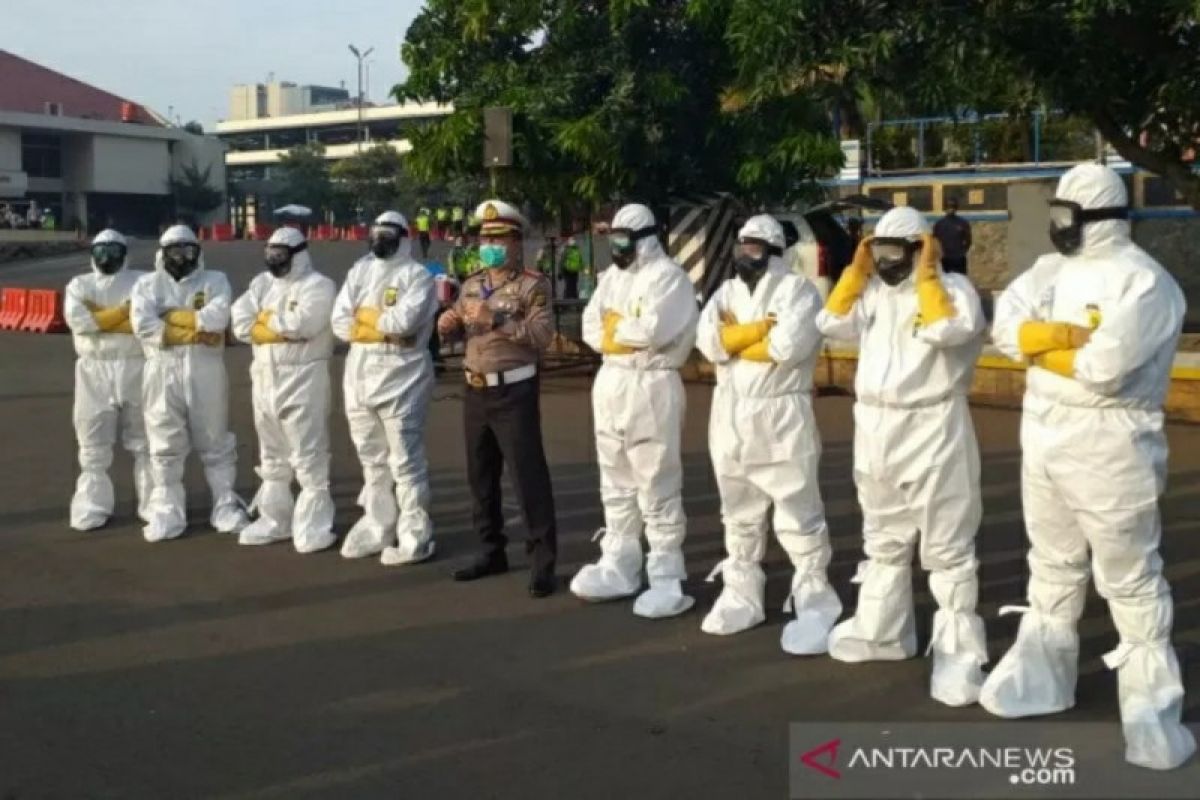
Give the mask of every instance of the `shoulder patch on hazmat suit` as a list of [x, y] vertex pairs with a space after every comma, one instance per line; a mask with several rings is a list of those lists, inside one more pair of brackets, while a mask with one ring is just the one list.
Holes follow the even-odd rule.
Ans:
[[205, 291], [197, 291], [193, 297], [192, 305], [195, 310], [200, 310], [205, 306], [207, 299]]
[[389, 287], [385, 289], [383, 297], [383, 304], [386, 306], [393, 306], [396, 304], [398, 296], [398, 288], [394, 287]]

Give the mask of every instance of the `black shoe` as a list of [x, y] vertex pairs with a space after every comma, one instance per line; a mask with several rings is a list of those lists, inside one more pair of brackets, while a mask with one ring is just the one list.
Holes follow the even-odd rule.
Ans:
[[498, 575], [507, 572], [509, 567], [506, 556], [501, 555], [489, 555], [481, 556], [467, 566], [455, 570], [452, 574], [453, 580], [461, 582], [472, 581], [493, 575]]
[[547, 575], [534, 575], [531, 579], [528, 587], [530, 596], [534, 598], [544, 598], [554, 593], [557, 588], [557, 578], [552, 574]]

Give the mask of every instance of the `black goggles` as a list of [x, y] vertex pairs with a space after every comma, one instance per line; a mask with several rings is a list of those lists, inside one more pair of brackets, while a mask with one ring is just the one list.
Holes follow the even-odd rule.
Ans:
[[1077, 227], [1090, 222], [1118, 219], [1129, 219], [1129, 208], [1125, 206], [1119, 206], [1096, 208], [1083, 208], [1080, 204], [1075, 202], [1056, 198], [1049, 201], [1049, 211], [1050, 223], [1052, 227], [1062, 229]]
[[286, 263], [292, 259], [294, 255], [307, 249], [307, 241], [294, 247], [282, 244], [268, 244], [265, 250], [265, 263], [269, 266], [280, 266]]

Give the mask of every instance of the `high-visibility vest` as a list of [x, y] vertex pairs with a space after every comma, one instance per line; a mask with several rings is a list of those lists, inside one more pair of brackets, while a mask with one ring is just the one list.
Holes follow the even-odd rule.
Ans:
[[439, 222], [447, 221], [449, 217], [449, 210], [445, 208], [439, 208], [436, 212], [436, 217]]
[[426, 214], [419, 214], [415, 219], [418, 232], [428, 232], [430, 227], [430, 217]]
[[452, 220], [456, 222], [461, 222], [464, 218], [465, 214], [464, 210], [461, 206], [457, 206], [452, 209]]
[[577, 274], [583, 270], [583, 260], [581, 251], [578, 245], [567, 245], [564, 247], [561, 265], [563, 271], [567, 273]]

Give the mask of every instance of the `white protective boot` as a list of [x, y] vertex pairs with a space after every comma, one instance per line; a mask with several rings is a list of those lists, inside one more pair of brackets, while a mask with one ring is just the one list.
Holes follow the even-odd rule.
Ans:
[[600, 540], [601, 557], [597, 562], [583, 566], [570, 583], [570, 591], [581, 599], [591, 602], [601, 602], [623, 598], [635, 594], [642, 586], [642, 570], [643, 554], [637, 531], [619, 533], [613, 528], [600, 528], [593, 537], [593, 541]]
[[380, 475], [369, 478], [358, 495], [358, 502], [364, 513], [351, 529], [342, 544], [341, 555], [346, 558], [360, 558], [379, 554], [394, 541], [397, 513], [391, 478], [382, 470]]
[[1121, 720], [1126, 746], [1126, 760], [1134, 765], [1157, 770], [1174, 769], [1187, 761], [1197, 748], [1192, 732], [1181, 723], [1184, 692], [1178, 659], [1169, 639], [1173, 615], [1170, 591], [1164, 587], [1161, 594], [1143, 597], [1108, 597], [1110, 611], [1121, 639], [1117, 648], [1104, 656], [1105, 665], [1117, 672]]
[[427, 484], [416, 483], [408, 485], [397, 484], [396, 494], [398, 511], [397, 540], [396, 545], [383, 548], [381, 555], [381, 563], [386, 566], [393, 566], [419, 563], [430, 559], [434, 554], [433, 524], [427, 512], [429, 493]]
[[642, 617], [655, 619], [676, 616], [685, 612], [694, 605], [694, 598], [682, 593], [682, 582], [686, 577], [683, 554], [677, 549], [669, 552], [656, 552], [652, 549], [647, 560], [647, 573], [649, 581], [649, 588], [638, 596], [634, 604], [634, 614]]
[[782, 631], [780, 644], [783, 651], [792, 655], [818, 655], [828, 652], [830, 633], [843, 609], [842, 603], [827, 579], [827, 566], [830, 554], [827, 544], [821, 551], [793, 560], [796, 570], [792, 580], [791, 591], [784, 605], [784, 612], [795, 613], [795, 618], [787, 623]]
[[983, 621], [975, 611], [978, 595], [978, 584], [975, 561], [957, 570], [939, 570], [931, 572], [929, 580], [930, 589], [938, 606], [933, 622], [933, 631], [927, 651], [933, 659], [930, 692], [933, 699], [950, 706], [966, 706], [977, 702], [983, 681], [982, 667], [987, 661], [987, 644]]
[[134, 452], [133, 457], [134, 484], [137, 501], [138, 516], [144, 522], [148, 522], [150, 518], [150, 500], [154, 486], [151, 460], [148, 452]]
[[859, 562], [858, 570], [852, 582], [860, 585], [858, 606], [854, 616], [832, 628], [829, 639], [829, 655], [836, 660], [847, 662], [902, 660], [913, 657], [917, 650], [912, 589], [912, 569], [910, 565], [894, 565], [872, 560]]
[[282, 473], [275, 473], [260, 467], [257, 471], [263, 481], [251, 504], [251, 512], [257, 511], [259, 515], [257, 519], [243, 528], [239, 535], [239, 545], [266, 545], [290, 539], [294, 503], [291, 492], [290, 474]]
[[720, 562], [707, 577], [707, 582], [713, 582], [717, 575], [721, 575], [724, 586], [720, 595], [700, 626], [703, 632], [716, 635], [730, 635], [742, 632], [760, 624], [765, 620], [764, 597], [766, 577], [760, 565], [756, 562], [729, 557]]

